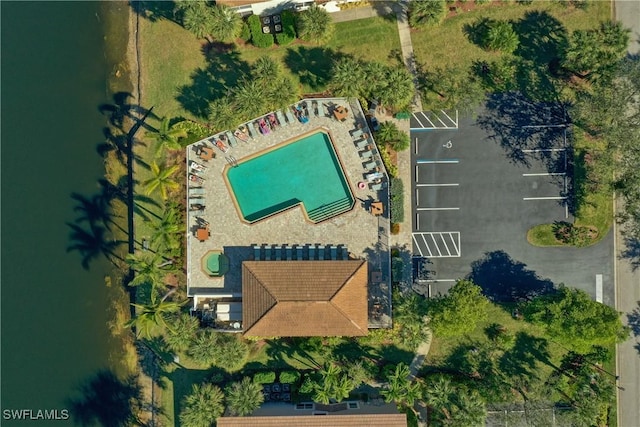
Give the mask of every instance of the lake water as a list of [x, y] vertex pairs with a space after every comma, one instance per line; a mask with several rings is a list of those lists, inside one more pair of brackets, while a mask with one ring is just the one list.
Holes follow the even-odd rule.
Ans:
[[[1, 43], [2, 50], [1, 219], [2, 230], [1, 299], [1, 339], [2, 409], [62, 410], [79, 385], [102, 368], [113, 368], [120, 355], [107, 327], [112, 290], [105, 286], [105, 277], [113, 267], [104, 258], [91, 262], [87, 270], [82, 267], [80, 253], [66, 250], [71, 243], [69, 223], [74, 223], [79, 216], [70, 194], [77, 193], [89, 197], [98, 193], [98, 179], [104, 174], [103, 163], [95, 148], [104, 139], [102, 131], [107, 119], [98, 110], [99, 105], [109, 101], [107, 78], [114, 68], [106, 61], [114, 55], [105, 52], [104, 16], [109, 13], [122, 15], [127, 6], [124, 2], [116, 6], [93, 2], [2, 2]], [[71, 421], [11, 422], [2, 417], [1, 425], [66, 425]], [[113, 38], [122, 41], [127, 28], [123, 26]]]

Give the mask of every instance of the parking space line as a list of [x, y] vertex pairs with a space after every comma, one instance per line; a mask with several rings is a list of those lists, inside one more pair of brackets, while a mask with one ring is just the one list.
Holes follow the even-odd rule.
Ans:
[[455, 159], [435, 160], [420, 159], [415, 162], [418, 164], [455, 164], [459, 163], [459, 160]]
[[421, 112], [414, 114], [414, 116], [423, 127], [426, 127], [416, 118], [417, 114], [421, 114], [431, 125], [432, 128], [436, 128], [435, 124], [423, 113], [425, 112]]
[[419, 181], [418, 166], [417, 164], [415, 167], [415, 182], [418, 182]]
[[424, 235], [425, 234], [422, 234], [422, 238], [428, 252], [429, 252], [429, 256], [432, 257], [433, 255], [428, 244]]
[[600, 303], [603, 303], [603, 275], [601, 274], [597, 274], [596, 277], [596, 301]]
[[558, 125], [525, 125], [521, 127], [523, 128], [566, 128], [567, 126], [567, 124], [560, 124]]
[[431, 240], [434, 242], [435, 248], [437, 250], [439, 258], [440, 257], [442, 257], [442, 254], [439, 247], [438, 243], [437, 243], [433, 234], [434, 233], [430, 233]]
[[419, 192], [417, 188], [416, 189], [416, 206], [419, 206]]
[[417, 136], [414, 140], [414, 154], [418, 154], [418, 139]]
[[457, 233], [458, 241], [457, 245], [453, 237], [453, 233], [450, 233], [449, 236], [451, 238], [451, 242], [456, 253], [460, 254], [460, 241], [459, 243], [460, 237], [460, 233]]
[[557, 196], [553, 196], [551, 197], [524, 197], [523, 200], [566, 200], [567, 198], [568, 197]]
[[444, 110], [440, 110], [442, 114], [444, 114], [451, 122], [455, 124], [456, 127], [458, 127], [458, 110], [456, 110], [456, 120], [454, 121]]
[[450, 250], [449, 249], [447, 243], [446, 245], [446, 240], [444, 236], [441, 233], [439, 236], [443, 243], [446, 250], [447, 250], [447, 254], [450, 256], [452, 255]]
[[445, 128], [449, 127], [440, 119], [438, 115], [436, 115], [436, 119], [442, 124], [444, 128]]
[[423, 123], [417, 118], [417, 114], [414, 114], [413, 116], [418, 122], [423, 129], [425, 127]]
[[444, 210], [442, 211], [449, 210], [458, 210], [461, 208], [457, 207], [453, 207], [449, 208], [416, 208], [417, 211], [435, 211]]
[[428, 183], [430, 184], [425, 184], [415, 183], [416, 187], [430, 187], [449, 186], [459, 186], [459, 184], [457, 183], [448, 183], [438, 184], [434, 184]]
[[566, 174], [566, 172], [561, 172], [557, 173], [524, 173], [521, 175], [525, 177], [532, 176], [565, 176]]

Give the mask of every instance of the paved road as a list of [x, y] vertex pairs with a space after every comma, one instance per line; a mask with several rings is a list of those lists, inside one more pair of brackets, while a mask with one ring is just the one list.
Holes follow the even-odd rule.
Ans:
[[[618, 346], [617, 370], [620, 377], [618, 403], [618, 426], [623, 427], [640, 427], [640, 335], [640, 331], [636, 330], [633, 338]], [[632, 261], [621, 256], [626, 249], [625, 242], [618, 229], [616, 235], [617, 246], [616, 251], [617, 309], [623, 313], [623, 320], [628, 321], [628, 315], [635, 312], [635, 317], [639, 315], [640, 287], [640, 269], [633, 270]], [[628, 51], [631, 55], [640, 55], [640, 0], [618, 0], [614, 2], [615, 18], [631, 29], [631, 38]], [[622, 203], [618, 199], [618, 209]]]

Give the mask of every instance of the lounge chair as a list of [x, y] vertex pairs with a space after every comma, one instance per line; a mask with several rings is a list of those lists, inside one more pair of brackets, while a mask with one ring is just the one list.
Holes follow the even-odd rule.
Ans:
[[286, 126], [287, 124], [284, 117], [283, 113], [279, 110], [277, 112], [276, 110], [276, 115], [279, 122], [281, 126]]
[[229, 147], [224, 144], [221, 139], [217, 139], [215, 142], [216, 147], [222, 151], [224, 153], [226, 153], [228, 151]]
[[303, 248], [300, 246], [296, 246], [296, 260], [298, 260], [298, 261], [303, 259]]
[[357, 148], [361, 150], [365, 148], [369, 145], [369, 141], [367, 139], [363, 139], [355, 143]]
[[359, 153], [361, 158], [364, 159], [371, 159], [373, 155], [373, 153], [371, 150], [367, 150]]
[[360, 138], [363, 134], [363, 130], [361, 129], [357, 129], [353, 131], [351, 131], [351, 135], [353, 139], [355, 139]]
[[373, 161], [371, 161], [363, 165], [366, 170], [370, 171], [374, 171], [377, 166], [377, 163]]
[[294, 115], [291, 110], [292, 109], [287, 109], [286, 112], [287, 121], [292, 124], [296, 122], [296, 119]]
[[383, 188], [383, 184], [381, 183], [377, 183], [379, 184], [373, 184], [370, 186], [371, 190], [375, 191], [379, 191]]
[[318, 105], [318, 113], [319, 117], [326, 117], [326, 114], [324, 108], [324, 104], [321, 102], [319, 102]]
[[200, 187], [196, 187], [198, 188], [189, 188], [189, 196], [204, 195], [205, 193], [205, 189]]
[[234, 135], [229, 131], [226, 132], [227, 140], [228, 140], [230, 145], [233, 147], [237, 145], [237, 141]]
[[272, 128], [270, 129], [275, 130], [278, 125], [279, 127], [279, 124], [275, 114], [274, 113], [270, 113], [268, 117], [268, 125]]
[[332, 245], [330, 248], [331, 258], [331, 260], [337, 260], [337, 247]]
[[234, 135], [236, 138], [245, 142], [249, 142], [248, 141], [249, 136], [245, 127], [244, 126], [240, 126], [239, 128], [234, 131]]
[[264, 247], [265, 261], [270, 261], [272, 257], [272, 255], [271, 246], [268, 246], [268, 245]]
[[367, 181], [371, 183], [383, 177], [385, 175], [381, 172], [371, 172], [373, 173], [366, 174], [365, 179], [366, 177]]
[[316, 258], [316, 250], [315, 246], [309, 246], [308, 251], [308, 259], [311, 260], [315, 260]]
[[286, 259], [287, 260], [292, 260], [292, 248], [289, 246], [285, 245]]
[[325, 247], [323, 246], [318, 246], [318, 259], [320, 260], [324, 260], [325, 256]]
[[281, 261], [282, 257], [282, 252], [281, 247], [276, 247], [274, 248], [275, 252], [275, 260], [277, 261]]
[[247, 125], [248, 130], [251, 137], [254, 138], [258, 135], [258, 133], [255, 128], [255, 127], [252, 122], [248, 122]]

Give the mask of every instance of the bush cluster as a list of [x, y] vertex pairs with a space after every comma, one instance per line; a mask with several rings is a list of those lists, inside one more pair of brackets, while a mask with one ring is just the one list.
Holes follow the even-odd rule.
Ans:
[[269, 372], [258, 372], [253, 376], [253, 380], [255, 383], [262, 384], [270, 384], [275, 382], [276, 376], [275, 372], [271, 371], [267, 371]]
[[283, 32], [281, 33], [277, 33], [275, 37], [278, 44], [282, 46], [287, 45], [294, 41], [296, 37], [295, 24], [295, 19], [294, 14], [290, 11], [286, 10], [281, 13], [281, 21]]
[[390, 183], [390, 215], [392, 223], [400, 223], [404, 221], [404, 193], [403, 184], [402, 180], [396, 177], [392, 177]]
[[384, 147], [382, 147], [379, 151], [380, 156], [383, 162], [388, 173], [391, 177], [396, 177], [398, 174], [398, 170], [396, 165], [391, 162], [391, 159], [388, 153]]
[[245, 43], [250, 41], [251, 39], [251, 32], [249, 26], [247, 22], [243, 22], [240, 33], [239, 38], [245, 42]]
[[256, 15], [251, 15], [247, 20], [248, 25], [250, 29], [252, 43], [257, 47], [262, 48], [266, 48], [271, 47], [274, 43], [274, 38], [272, 34], [266, 34], [262, 32], [262, 24], [259, 17]]
[[300, 373], [297, 371], [284, 371], [280, 373], [279, 378], [279, 382], [281, 383], [292, 384], [297, 384], [300, 379]]
[[556, 239], [565, 244], [580, 247], [588, 246], [594, 239], [596, 237], [594, 232], [587, 227], [577, 226], [564, 221], [555, 221], [552, 228]]

